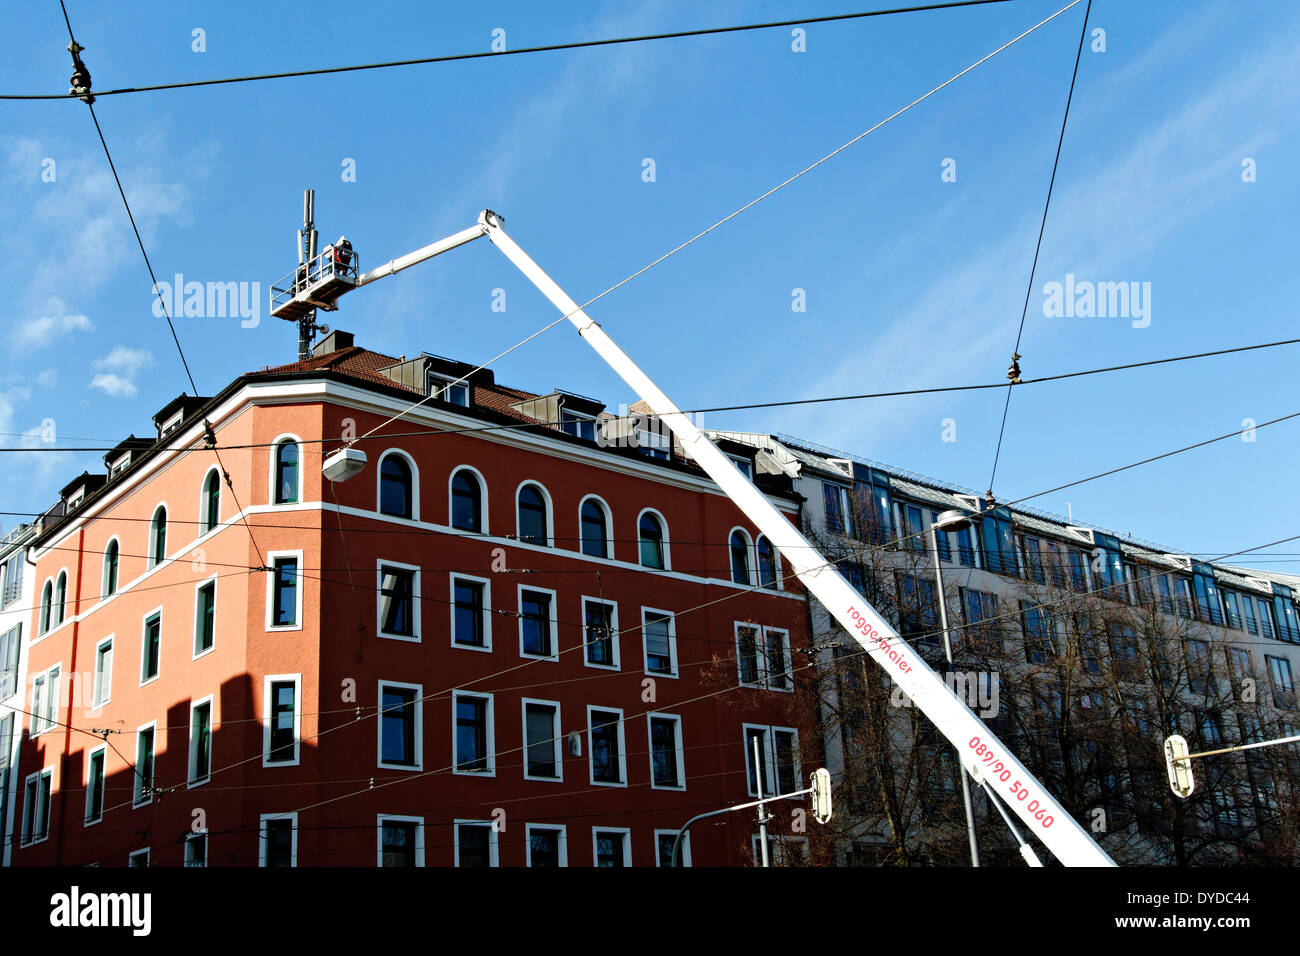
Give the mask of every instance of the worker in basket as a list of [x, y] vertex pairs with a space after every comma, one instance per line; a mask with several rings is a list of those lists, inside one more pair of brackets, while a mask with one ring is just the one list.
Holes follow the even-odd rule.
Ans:
[[353, 252], [351, 242], [341, 235], [331, 248], [331, 254], [334, 271], [336, 275], [346, 275], [350, 268]]

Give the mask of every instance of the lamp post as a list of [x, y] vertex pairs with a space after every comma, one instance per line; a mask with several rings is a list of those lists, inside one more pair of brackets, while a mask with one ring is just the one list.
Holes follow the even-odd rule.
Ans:
[[[940, 514], [930, 527], [930, 546], [934, 564], [937, 603], [939, 608], [945, 656], [950, 674], [953, 661], [937, 538], [938, 531], [962, 530], [971, 526], [969, 516], [961, 510], [949, 510]], [[980, 867], [977, 836], [974, 822], [968, 774], [961, 762], [959, 753], [958, 760], [972, 867]]]

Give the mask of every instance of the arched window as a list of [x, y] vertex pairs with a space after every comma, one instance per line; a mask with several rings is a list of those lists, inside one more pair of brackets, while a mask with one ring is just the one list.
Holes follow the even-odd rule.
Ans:
[[65, 570], [59, 573], [55, 587], [54, 603], [52, 610], [52, 626], [56, 627], [62, 624], [65, 617], [67, 593], [67, 574]]
[[610, 558], [608, 539], [608, 523], [605, 509], [596, 498], [588, 498], [581, 504], [580, 515], [581, 549], [583, 554], [603, 558]]
[[149, 552], [148, 562], [150, 568], [159, 564], [166, 556], [167, 513], [165, 506], [160, 505], [154, 512], [150, 527]]
[[520, 541], [540, 545], [549, 546], [548, 517], [546, 499], [541, 489], [537, 485], [527, 484], [519, 489], [517, 507], [518, 535]]
[[485, 530], [483, 516], [483, 492], [482, 485], [476, 474], [468, 469], [462, 468], [454, 474], [451, 484], [451, 525], [455, 528], [480, 534]]
[[380, 468], [379, 509], [380, 513], [406, 518], [413, 518], [413, 476], [411, 466], [402, 455], [394, 453], [384, 455]]
[[666, 568], [666, 547], [664, 527], [658, 516], [650, 512], [645, 512], [640, 517], [638, 525], [640, 564], [649, 568], [662, 569]]
[[51, 609], [53, 597], [53, 583], [47, 580], [42, 590], [40, 608], [39, 631], [42, 634], [48, 631], [51, 625]]
[[751, 585], [750, 556], [750, 542], [747, 534], [743, 530], [737, 529], [731, 535], [729, 544], [731, 568], [731, 577], [734, 583], [745, 585]]
[[779, 563], [774, 548], [765, 536], [759, 536], [757, 544], [758, 568], [759, 583], [761, 587], [775, 590], [779, 589], [778, 580]]
[[201, 526], [200, 533], [205, 534], [215, 528], [219, 522], [220, 486], [220, 476], [218, 470], [214, 469], [208, 472], [204, 482], [201, 497]]
[[273, 503], [280, 504], [297, 503], [299, 499], [299, 447], [293, 439], [285, 439], [276, 445], [274, 476]]
[[116, 592], [118, 583], [118, 570], [120, 551], [119, 541], [115, 537], [107, 546], [103, 561], [102, 584], [102, 597], [109, 597]]

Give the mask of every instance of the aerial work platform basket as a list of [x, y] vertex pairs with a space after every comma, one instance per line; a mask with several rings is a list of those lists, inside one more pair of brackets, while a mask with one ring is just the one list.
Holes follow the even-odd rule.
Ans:
[[358, 284], [358, 256], [350, 246], [329, 245], [317, 256], [298, 266], [296, 270], [272, 285], [269, 294], [269, 311], [273, 317], [291, 320], [302, 318], [314, 309], [333, 311], [337, 309], [337, 299]]

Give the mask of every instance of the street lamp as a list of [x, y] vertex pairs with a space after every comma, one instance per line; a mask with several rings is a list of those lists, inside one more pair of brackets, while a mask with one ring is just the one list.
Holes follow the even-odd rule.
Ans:
[[[939, 607], [945, 657], [951, 674], [953, 661], [937, 538], [938, 531], [959, 531], [971, 527], [970, 516], [964, 511], [953, 509], [939, 514], [929, 529], [931, 552], [933, 556], [937, 602]], [[972, 867], [980, 867], [978, 844], [973, 816], [968, 774], [958, 753], [958, 765], [961, 770], [962, 790]]]

